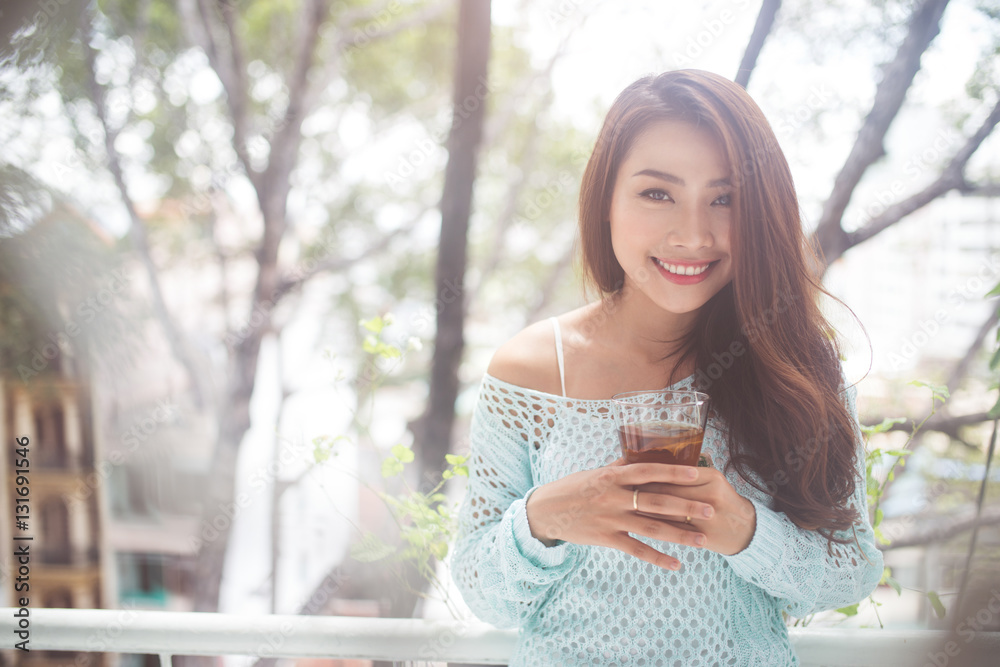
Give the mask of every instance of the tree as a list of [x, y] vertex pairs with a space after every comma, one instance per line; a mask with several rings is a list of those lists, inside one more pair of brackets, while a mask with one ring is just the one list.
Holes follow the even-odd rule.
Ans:
[[[906, 96], [920, 68], [922, 57], [938, 34], [948, 0], [922, 0], [914, 5], [903, 27], [903, 35], [892, 58], [882, 67], [882, 77], [877, 86], [874, 97], [849, 154], [839, 171], [811, 239], [822, 263], [814, 269], [821, 277], [830, 264], [850, 249], [861, 244], [894, 225], [904, 223], [911, 214], [952, 191], [978, 196], [996, 196], [995, 183], [970, 183], [966, 175], [967, 164], [1000, 121], [1000, 98], [995, 87], [970, 87], [987, 111], [984, 119], [970, 132], [933, 181], [918, 191], [904, 195], [869, 219], [857, 230], [845, 231], [844, 214], [867, 170], [887, 154], [883, 144], [890, 127], [904, 106]], [[747, 81], [764, 42], [763, 26], [774, 26], [778, 8], [773, 2], [765, 1], [739, 71], [740, 79]], [[972, 356], [981, 348], [986, 334], [996, 324], [996, 313], [992, 313], [981, 327], [970, 348], [948, 376], [947, 386], [956, 387], [967, 372]], [[946, 409], [944, 414], [925, 426], [925, 430], [937, 430], [958, 438], [958, 428], [988, 420], [986, 413], [949, 417]], [[981, 12], [993, 20], [1000, 18], [983, 7]], [[922, 441], [916, 438], [911, 445], [916, 446]], [[893, 430], [909, 428], [898, 424]]]
[[[422, 492], [431, 489], [445, 467], [445, 456], [451, 449], [454, 407], [459, 387], [458, 369], [464, 352], [463, 331], [466, 311], [464, 282], [466, 273], [468, 232], [479, 147], [481, 142], [488, 91], [487, 78], [490, 47], [490, 0], [460, 0], [457, 27], [457, 47], [453, 102], [454, 114], [448, 140], [448, 158], [441, 201], [441, 228], [435, 275], [437, 315], [428, 402], [425, 414], [412, 426], [415, 435], [414, 449], [418, 457]], [[390, 616], [411, 617], [416, 597], [407, 590], [394, 600]], [[420, 585], [412, 570], [410, 590]]]
[[[897, 193], [900, 198], [885, 206], [852, 231], [844, 230], [844, 214], [867, 170], [887, 153], [883, 144], [890, 127], [902, 109], [924, 55], [938, 33], [948, 0], [923, 0], [914, 5], [893, 58], [885, 64], [873, 100], [849, 154], [836, 177], [811, 240], [822, 264], [814, 268], [820, 277], [831, 262], [894, 225], [904, 223], [910, 215], [953, 190], [972, 196], [996, 197], [999, 192], [994, 182], [969, 182], [967, 165], [1000, 121], [1000, 90], [993, 81], [984, 85], [971, 80], [967, 88], [986, 116], [970, 131], [933, 180], [915, 193]], [[980, 528], [999, 523], [997, 506], [983, 507], [996, 442], [997, 420], [996, 406], [990, 411], [959, 415], [939, 414], [922, 421], [923, 430], [943, 433], [975, 455], [981, 453], [980, 445], [967, 442], [960, 429], [992, 420], [994, 425], [987, 452], [984, 473], [973, 508], [928, 518], [914, 515], [900, 517], [880, 526], [881, 511], [876, 512], [874, 524], [890, 541], [879, 548], [886, 550], [946, 542], [972, 530], [955, 608], [962, 609], [962, 599], [970, 579], [970, 569]], [[962, 383], [989, 333], [997, 324], [1000, 312], [995, 306], [980, 326], [971, 345], [946, 376], [943, 397]], [[751, 68], [739, 70], [745, 84], [762, 44], [758, 28], [773, 23], [774, 3], [765, 2], [744, 61]], [[995, 71], [995, 55], [1000, 49], [1000, 38], [996, 38], [980, 69], [987, 82]], [[916, 419], [900, 418], [885, 431], [903, 430], [915, 432]], [[902, 453], [909, 454], [923, 442], [922, 436], [909, 438]], [[956, 485], [936, 481], [934, 496], [954, 490]], [[979, 11], [994, 22], [1000, 17], [995, 8], [980, 6]], [[880, 486], [883, 497], [896, 478], [891, 470]], [[890, 421], [881, 415], [873, 422], [886, 424]], [[994, 353], [989, 370], [995, 370], [997, 357]], [[986, 295], [986, 299], [997, 294], [996, 288]], [[933, 389], [935, 402], [939, 390]], [[968, 489], [958, 489], [965, 496]]]
[[[203, 525], [224, 525], [217, 538], [201, 541], [197, 575], [196, 610], [216, 610], [230, 523], [217, 521], [234, 502], [235, 462], [243, 436], [249, 427], [249, 404], [254, 389], [262, 337], [279, 326], [274, 313], [310, 280], [325, 271], [343, 270], [385, 248], [393, 235], [377, 236], [368, 247], [347, 256], [328, 252], [290, 265], [280, 257], [281, 245], [295, 236], [288, 217], [288, 199], [303, 148], [303, 123], [317, 110], [350, 104], [352, 99], [337, 100], [337, 82], [353, 87], [390, 68], [370, 46], [381, 41], [405, 38], [409, 29], [426, 25], [434, 35], [435, 22], [448, 8], [443, 2], [387, 7], [349, 6], [333, 10], [325, 0], [304, 0], [299, 7], [256, 2], [241, 6], [204, 0], [152, 1], [124, 7], [106, 3], [81, 14], [73, 53], [61, 60], [59, 87], [68, 115], [79, 128], [95, 119], [102, 131], [96, 134], [79, 131], [79, 141], [89, 149], [103, 148], [103, 160], [118, 190], [129, 220], [134, 254], [144, 266], [157, 318], [181, 366], [187, 369], [196, 405], [218, 410], [219, 436], [214, 449], [211, 479], [204, 505]], [[185, 332], [178, 328], [160, 286], [160, 268], [152, 256], [150, 236], [168, 233], [140, 215], [128, 178], [145, 172], [169, 175], [171, 195], [180, 199], [187, 216], [203, 224], [201, 242], [214, 245], [223, 271], [227, 261], [252, 266], [254, 281], [248, 293], [229, 294], [230, 285], [223, 283], [222, 301], [244, 309], [243, 317], [227, 317], [229, 330], [218, 333], [229, 354], [220, 392], [213, 389], [214, 378], [203, 370], [211, 366], [192, 349]], [[208, 185], [179, 177], [184, 161], [174, 150], [185, 129], [198, 128], [195, 105], [169, 103], [170, 72], [188, 57], [192, 46], [204, 53], [225, 94], [221, 104], [207, 104], [209, 116], [231, 128], [231, 145], [205, 142], [198, 148], [212, 175]], [[241, 178], [252, 187], [262, 230], [233, 255], [218, 246], [211, 232], [216, 195]], [[381, 90], [367, 91], [383, 120], [408, 104], [403, 77], [381, 77]], [[120, 153], [120, 138], [135, 131], [136, 125], [152, 125], [153, 156], [148, 161], [135, 160]], [[420, 58], [407, 58], [414, 63], [434, 63], [434, 39], [403, 41], [403, 49], [426, 50]], [[279, 82], [278, 90], [260, 100], [251, 87], [268, 75]], [[141, 111], [135, 97], [145, 91], [157, 97], [152, 109]], [[125, 78], [109, 81], [105, 75], [109, 68], [125, 70]], [[355, 205], [361, 192], [354, 191], [338, 205], [345, 208]], [[283, 41], [294, 45], [291, 54], [274, 47]], [[269, 65], [274, 53], [283, 53], [272, 70]]]

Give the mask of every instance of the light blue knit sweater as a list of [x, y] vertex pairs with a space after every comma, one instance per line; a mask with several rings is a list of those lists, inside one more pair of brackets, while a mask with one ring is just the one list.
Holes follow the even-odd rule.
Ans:
[[[564, 542], [549, 548], [531, 535], [525, 512], [526, 497], [537, 487], [575, 472], [609, 464], [621, 455], [610, 401], [571, 399], [515, 386], [488, 375], [484, 376], [471, 424], [468, 490], [460, 509], [458, 536], [451, 560], [452, 576], [468, 605], [481, 620], [502, 628], [520, 628], [520, 639], [510, 663], [511, 667], [551, 665], [709, 666], [716, 665], [798, 665], [781, 612], [797, 617], [858, 602], [874, 589], [883, 573], [883, 558], [875, 546], [868, 514], [864, 481], [859, 482], [851, 503], [863, 511], [855, 529], [862, 554], [854, 542], [828, 550], [827, 540], [817, 533], [799, 528], [784, 515], [771, 509], [771, 499], [730, 471], [728, 481], [757, 507], [756, 532], [747, 548], [733, 557], [635, 535], [640, 540], [681, 560], [680, 571], [665, 570], [614, 549]], [[722, 471], [730, 457], [714, 419], [709, 421], [703, 448]], [[852, 385], [845, 394], [849, 413], [856, 418], [856, 390]], [[864, 442], [858, 428], [859, 468], [863, 474]], [[690, 389], [693, 375], [670, 388]]]

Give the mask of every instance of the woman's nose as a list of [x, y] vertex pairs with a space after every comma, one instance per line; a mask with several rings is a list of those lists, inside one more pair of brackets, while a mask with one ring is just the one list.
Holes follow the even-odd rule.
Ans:
[[686, 247], [692, 249], [697, 249], [710, 246], [714, 243], [708, 212], [699, 207], [685, 207], [673, 221], [667, 239], [670, 245]]

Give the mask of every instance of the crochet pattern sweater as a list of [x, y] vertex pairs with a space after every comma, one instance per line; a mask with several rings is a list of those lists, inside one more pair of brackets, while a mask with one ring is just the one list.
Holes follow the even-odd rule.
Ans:
[[[468, 489], [459, 511], [459, 532], [451, 560], [452, 577], [470, 608], [480, 619], [501, 628], [519, 627], [519, 641], [510, 662], [511, 667], [551, 665], [709, 666], [714, 665], [798, 665], [781, 612], [797, 617], [858, 602], [874, 590], [883, 572], [883, 557], [875, 546], [868, 515], [864, 474], [850, 503], [861, 510], [855, 530], [863, 555], [855, 543], [829, 545], [820, 534], [797, 527], [785, 514], [771, 510], [772, 499], [741, 479], [735, 471], [727, 472], [727, 480], [756, 507], [756, 532], [746, 549], [732, 556], [630, 534], [682, 562], [680, 571], [666, 570], [612, 548], [562, 542], [549, 548], [531, 535], [525, 511], [526, 498], [536, 487], [572, 473], [610, 464], [621, 455], [610, 401], [574, 399], [518, 387], [485, 374], [471, 421]], [[717, 469], [724, 470], [730, 456], [713, 416], [706, 429], [703, 451], [710, 454]], [[845, 394], [849, 413], [856, 418], [856, 389], [851, 385]], [[693, 375], [668, 388], [692, 389]], [[862, 474], [864, 446], [860, 429], [856, 429]]]

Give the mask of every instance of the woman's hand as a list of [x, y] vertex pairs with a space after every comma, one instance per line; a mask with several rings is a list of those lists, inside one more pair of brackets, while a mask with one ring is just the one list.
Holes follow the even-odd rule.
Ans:
[[[631, 468], [638, 465], [651, 465], [663, 468], [677, 468], [684, 467], [695, 471], [695, 476], [678, 481], [648, 483], [639, 487], [638, 505], [641, 511], [657, 515], [676, 526], [682, 526], [705, 535], [707, 539], [704, 548], [725, 555], [732, 555], [746, 549], [753, 537], [756, 526], [756, 509], [749, 500], [737, 493], [723, 474], [714, 468], [698, 468], [660, 464], [632, 464]], [[682, 515], [674, 510], [679, 502], [699, 502], [712, 507], [715, 511], [711, 519], [690, 513]], [[689, 515], [691, 520], [688, 525], [685, 520]]]
[[[675, 570], [680, 568], [680, 561], [658, 551], [629, 535], [629, 532], [659, 540], [692, 546], [705, 547], [728, 544], [722, 528], [716, 526], [718, 512], [711, 500], [728, 498], [717, 482], [702, 474], [713, 470], [654, 463], [626, 464], [622, 458], [607, 466], [571, 474], [561, 479], [541, 486], [530, 496], [526, 508], [532, 535], [550, 546], [557, 540], [614, 548], [663, 568]], [[637, 513], [633, 506], [633, 488], [657, 482], [669, 491], [664, 493], [654, 490], [639, 493], [640, 510], [668, 516], [692, 517], [692, 525]], [[736, 507], [735, 498], [721, 505]]]

